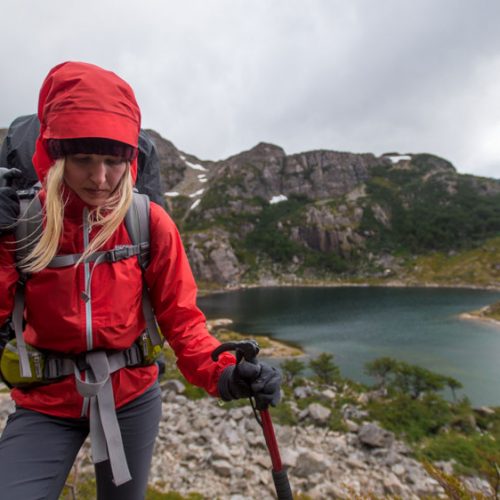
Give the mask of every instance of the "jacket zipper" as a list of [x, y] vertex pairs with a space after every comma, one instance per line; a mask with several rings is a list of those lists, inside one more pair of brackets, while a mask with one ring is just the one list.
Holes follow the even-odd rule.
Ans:
[[[88, 288], [88, 296], [85, 303], [86, 325], [86, 339], [87, 351], [91, 351], [93, 347], [92, 330], [92, 316], [91, 293], [90, 285]], [[83, 214], [83, 233], [84, 251], [86, 250], [89, 244], [89, 235], [88, 212], [87, 208], [85, 208]], [[84, 274], [86, 288], [90, 277], [90, 262], [84, 262]]]
[[[91, 292], [90, 286], [87, 286], [90, 278], [90, 263], [84, 261], [84, 278], [85, 288], [88, 288], [88, 295], [85, 300], [85, 329], [87, 352], [93, 349], [92, 315]], [[86, 250], [89, 244], [89, 236], [88, 209], [84, 207], [83, 216], [83, 235], [84, 251]], [[83, 400], [81, 415], [83, 417], [87, 416], [90, 401], [88, 397], [84, 397]], [[85, 378], [87, 379], [89, 373], [85, 372]]]

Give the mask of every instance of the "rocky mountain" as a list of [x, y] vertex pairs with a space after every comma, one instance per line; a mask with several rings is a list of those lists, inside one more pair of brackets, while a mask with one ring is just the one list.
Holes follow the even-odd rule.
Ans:
[[403, 283], [480, 284], [484, 286], [500, 286], [500, 273], [494, 255], [481, 266], [479, 281], [476, 271], [458, 280], [456, 276], [436, 276], [432, 262], [427, 259], [424, 267], [421, 257], [438, 254], [445, 259], [476, 249], [500, 234], [500, 180], [458, 174], [451, 163], [434, 155], [387, 153], [381, 156], [322, 150], [289, 155], [279, 146], [262, 142], [249, 150], [219, 161], [204, 161], [181, 150], [152, 130], [148, 130], [156, 144], [161, 164], [161, 188], [165, 195], [166, 206], [181, 229], [188, 255], [197, 278], [203, 285], [236, 286], [243, 284], [311, 283], [336, 282]]
[[[277, 145], [261, 143], [249, 150], [217, 162], [207, 162], [177, 150], [169, 143], [155, 134], [160, 153], [168, 207], [181, 229], [192, 265], [199, 281], [227, 286], [251, 283], [263, 284], [350, 281], [414, 281], [413, 270], [419, 257], [438, 252], [450, 256], [475, 248], [500, 234], [500, 180], [458, 174], [452, 163], [433, 155], [388, 153], [380, 156], [321, 150], [289, 155]], [[500, 274], [493, 268], [489, 285], [496, 286], [500, 283]], [[428, 275], [424, 281], [434, 281]]]

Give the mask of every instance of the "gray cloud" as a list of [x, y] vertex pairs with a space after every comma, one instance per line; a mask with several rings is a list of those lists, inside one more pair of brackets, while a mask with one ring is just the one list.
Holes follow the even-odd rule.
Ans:
[[6, 126], [18, 114], [34, 112], [40, 83], [50, 67], [64, 60], [86, 60], [116, 71], [133, 85], [143, 112], [143, 126], [156, 129], [183, 150], [208, 159], [219, 159], [248, 148], [263, 140], [281, 145], [290, 153], [319, 148], [358, 151], [432, 152], [450, 159], [460, 171], [499, 178], [500, 156], [500, 30], [500, 2], [496, 0], [379, 0], [353, 0], [349, 2], [338, 0], [223, 0], [147, 1], [139, 8], [137, 2], [103, 0], [38, 2], [34, 0], [18, 0], [5, 3], [0, 42], [5, 49], [3, 77], [0, 81], [0, 125]]

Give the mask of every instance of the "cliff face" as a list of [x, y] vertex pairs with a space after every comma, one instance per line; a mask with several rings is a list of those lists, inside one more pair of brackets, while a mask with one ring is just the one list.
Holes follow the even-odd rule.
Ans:
[[[397, 278], [413, 257], [435, 251], [452, 253], [476, 246], [500, 233], [500, 182], [496, 180], [460, 175], [448, 161], [429, 154], [387, 155], [358, 154], [329, 151], [315, 151], [287, 156], [282, 148], [271, 144], [261, 143], [252, 149], [218, 162], [207, 164], [203, 191], [185, 193], [200, 201], [194, 205], [171, 199], [174, 206], [184, 206], [180, 223], [189, 246], [189, 255], [199, 278], [232, 286], [241, 282], [260, 283], [380, 279]], [[210, 253], [197, 251], [201, 230], [205, 245], [215, 249], [220, 244], [226, 257], [216, 265]], [[213, 273], [214, 266], [220, 269], [223, 261], [227, 267], [222, 273]]]
[[231, 198], [248, 199], [256, 197], [269, 201], [275, 196], [282, 195], [288, 197], [295, 195], [305, 197], [311, 200], [318, 200], [345, 195], [368, 179], [370, 168], [376, 165], [389, 164], [389, 160], [378, 158], [371, 154], [362, 154], [342, 153], [331, 151], [315, 151], [287, 156], [282, 148], [269, 144], [261, 143], [250, 150], [216, 163], [212, 168], [213, 187], [223, 184], [231, 183], [231, 190], [227, 193]]
[[225, 286], [246, 283], [302, 282], [394, 279], [409, 273], [416, 257], [438, 251], [447, 256], [475, 248], [500, 234], [500, 180], [458, 174], [451, 163], [434, 155], [388, 153], [380, 156], [321, 150], [289, 155], [279, 146], [262, 142], [249, 150], [220, 161], [204, 161], [177, 149], [173, 144], [150, 129], [150, 134], [156, 144], [161, 165], [161, 189], [165, 196], [167, 208], [180, 228], [195, 275], [200, 280]]

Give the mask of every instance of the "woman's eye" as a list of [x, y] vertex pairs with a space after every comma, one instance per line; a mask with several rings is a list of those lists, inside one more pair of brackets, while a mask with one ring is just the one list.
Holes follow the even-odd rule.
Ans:
[[123, 160], [121, 159], [107, 159], [106, 162], [109, 166], [120, 166], [123, 162]]
[[73, 156], [72, 158], [73, 162], [74, 162], [80, 165], [85, 165], [90, 163], [91, 161], [91, 157], [87, 156]]

